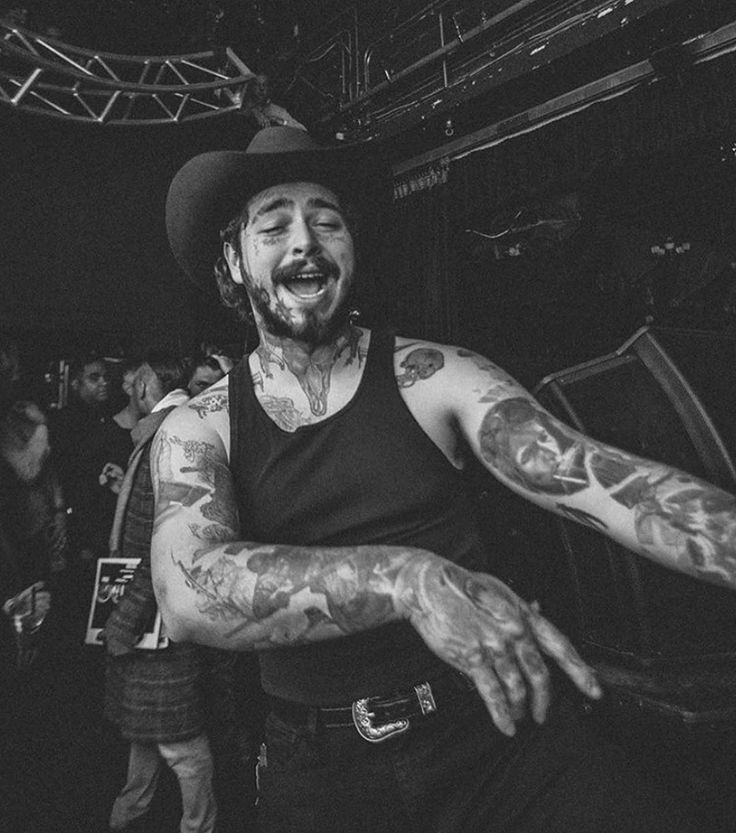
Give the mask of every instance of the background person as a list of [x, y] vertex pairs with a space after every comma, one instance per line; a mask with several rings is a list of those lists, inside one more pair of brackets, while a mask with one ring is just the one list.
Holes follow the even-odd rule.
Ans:
[[143, 362], [134, 358], [124, 360], [120, 367], [122, 392], [125, 402], [122, 408], [113, 415], [113, 420], [120, 428], [129, 432], [134, 428], [138, 421], [144, 414], [134, 395], [134, 383], [137, 371]]
[[225, 357], [206, 355], [195, 355], [190, 361], [188, 377], [186, 387], [190, 397], [196, 396], [222, 378], [230, 370], [232, 365], [228, 366], [228, 361]]
[[133, 429], [136, 442], [121, 489], [110, 544], [110, 552], [122, 558], [140, 558], [133, 580], [109, 617], [105, 630], [107, 661], [105, 716], [118, 727], [123, 737], [130, 742], [127, 781], [112, 805], [110, 831], [129, 831], [141, 827], [155, 793], [162, 766], [168, 765], [177, 777], [182, 801], [181, 833], [211, 833], [215, 830], [217, 809], [213, 785], [214, 765], [205, 726], [205, 713], [202, 690], [203, 650], [197, 646], [172, 642], [156, 651], [135, 648], [157, 611], [150, 571], [150, 543], [153, 521], [149, 453], [152, 437], [168, 411], [189, 399], [184, 387], [185, 371], [183, 363], [167, 354], [151, 354], [138, 370], [134, 382], [134, 395], [145, 415]]

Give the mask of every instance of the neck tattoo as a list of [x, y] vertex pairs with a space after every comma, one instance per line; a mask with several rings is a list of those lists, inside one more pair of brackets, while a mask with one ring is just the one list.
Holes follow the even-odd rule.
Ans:
[[324, 416], [327, 411], [327, 399], [330, 388], [332, 370], [346, 352], [345, 365], [351, 364], [357, 355], [360, 363], [359, 343], [363, 333], [351, 324], [345, 334], [337, 338], [334, 343], [319, 348], [310, 354], [294, 342], [287, 339], [269, 343], [262, 339], [256, 350], [262, 374], [267, 378], [274, 378], [269, 365], [274, 364], [282, 371], [286, 370], [296, 378], [308, 401], [311, 413], [316, 416]]

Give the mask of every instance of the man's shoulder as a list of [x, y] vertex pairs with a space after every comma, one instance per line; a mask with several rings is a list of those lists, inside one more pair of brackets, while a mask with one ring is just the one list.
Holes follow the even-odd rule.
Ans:
[[418, 364], [428, 364], [439, 367], [474, 358], [476, 364], [488, 361], [471, 350], [460, 346], [437, 342], [429, 339], [415, 338], [397, 335], [394, 342], [394, 351], [397, 367]]
[[411, 387], [420, 381], [426, 382], [431, 379], [445, 392], [449, 386], [461, 388], [491, 383], [516, 384], [506, 371], [485, 356], [470, 348], [457, 345], [441, 343], [425, 339], [410, 338], [396, 335], [394, 347], [394, 364], [399, 387]]
[[229, 397], [227, 377], [224, 378], [193, 398], [175, 407], [165, 416], [162, 427], [169, 429], [173, 426], [179, 428], [185, 428], [195, 432], [200, 428], [204, 430], [211, 429], [220, 431], [229, 424]]

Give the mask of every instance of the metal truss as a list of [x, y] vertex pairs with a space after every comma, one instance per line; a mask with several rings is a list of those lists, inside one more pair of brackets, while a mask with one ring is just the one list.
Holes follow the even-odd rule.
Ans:
[[352, 139], [386, 138], [419, 123], [460, 103], [541, 67], [608, 33], [619, 30], [638, 18], [670, 4], [674, 0], [434, 0], [394, 28], [365, 35], [360, 20], [352, 27], [346, 24], [339, 35], [315, 48], [300, 65], [296, 79], [317, 90], [324, 105], [320, 122], [339, 131], [347, 130]]
[[[475, 152], [486, 150], [514, 137], [530, 132], [560, 119], [576, 113], [594, 104], [610, 100], [633, 91], [643, 85], [654, 81], [659, 77], [652, 60], [648, 59], [636, 63], [506, 119], [488, 125], [480, 130], [445, 143], [421, 155], [400, 163], [392, 168], [396, 178], [440, 161], [445, 166]], [[701, 35], [674, 46], [675, 50], [681, 46], [683, 53], [694, 66], [736, 53], [736, 20], [713, 32]], [[736, 144], [728, 150], [736, 156]], [[396, 192], [401, 195], [401, 184]]]
[[176, 123], [217, 116], [238, 108], [237, 91], [254, 73], [229, 49], [174, 56], [127, 56], [93, 51], [69, 45], [0, 20], [0, 102], [16, 108], [70, 120], [110, 124], [145, 124]]

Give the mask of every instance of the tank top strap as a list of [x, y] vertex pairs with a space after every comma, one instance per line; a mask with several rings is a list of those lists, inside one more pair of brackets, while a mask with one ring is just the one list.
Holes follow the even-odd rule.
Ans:
[[361, 390], [371, 389], [375, 390], [377, 385], [384, 386], [388, 389], [397, 389], [394, 379], [393, 360], [395, 333], [393, 329], [382, 328], [372, 331], [368, 354], [368, 359], [365, 371], [365, 377], [361, 386]]
[[233, 476], [237, 478], [237, 467], [236, 462], [241, 458], [242, 446], [242, 438], [245, 434], [243, 420], [249, 414], [253, 415], [255, 411], [251, 404], [256, 404], [251, 375], [248, 355], [246, 354], [236, 365], [228, 375], [228, 400], [230, 439], [230, 460]]

